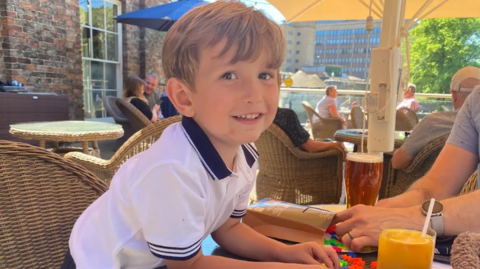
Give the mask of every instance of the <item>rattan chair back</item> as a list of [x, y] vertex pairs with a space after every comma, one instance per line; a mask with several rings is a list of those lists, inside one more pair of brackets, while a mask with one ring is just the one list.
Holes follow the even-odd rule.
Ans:
[[129, 122], [132, 127], [134, 132], [138, 132], [139, 131], [147, 126], [151, 125], [152, 123], [143, 113], [130, 103], [128, 101], [118, 98], [115, 102], [120, 110], [127, 118]]
[[[341, 120], [336, 118], [322, 118], [315, 110], [307, 101], [302, 101], [302, 105], [308, 116], [310, 120], [311, 124], [311, 128], [314, 139], [326, 139], [328, 138], [333, 139], [336, 131], [343, 128], [343, 124]], [[319, 120], [315, 122], [313, 120], [317, 117]]]
[[120, 99], [119, 98], [112, 96], [105, 96], [102, 98], [103, 104], [104, 106], [110, 116], [114, 119], [117, 124], [120, 123], [128, 123], [128, 120], [121, 110], [118, 107], [116, 103], [116, 99]]
[[412, 130], [414, 126], [411, 121], [405, 113], [401, 110], [396, 110], [396, 115], [395, 130], [398, 131], [410, 131]]
[[[351, 117], [352, 128], [355, 129], [362, 129], [363, 127], [363, 121], [365, 117], [365, 115], [362, 109], [358, 106], [353, 106], [355, 107], [352, 107], [350, 115]], [[368, 128], [368, 120], [367, 122], [365, 118], [365, 128]]]
[[478, 170], [473, 173], [463, 187], [460, 194], [464, 194], [472, 192], [478, 189], [479, 184], [478, 179]]
[[268, 197], [298, 204], [323, 204], [338, 203], [340, 199], [342, 190], [343, 162], [341, 152], [334, 150], [315, 153], [309, 153], [295, 147], [290, 139], [281, 128], [273, 123], [260, 137], [255, 143], [259, 153], [259, 170], [256, 185], [250, 196], [250, 200], [254, 202]]
[[181, 116], [174, 116], [164, 119], [163, 119], [142, 129], [129, 138], [129, 140], [125, 142], [110, 160], [105, 160], [78, 152], [72, 152], [65, 155], [65, 158], [75, 162], [83, 166], [96, 175], [100, 179], [109, 185], [114, 175], [123, 163], [135, 155], [148, 149], [155, 142], [159, 139], [165, 129], [172, 124], [181, 120]]
[[388, 166], [389, 170], [388, 177], [385, 187], [381, 187], [386, 191], [381, 196], [381, 198], [388, 198], [396, 196], [404, 192], [417, 180], [425, 175], [430, 170], [444, 146], [448, 138], [449, 134], [445, 134], [435, 139], [422, 149], [415, 157], [410, 165], [403, 169], [393, 169], [391, 166], [391, 162]]
[[399, 109], [400, 111], [401, 109], [408, 118], [413, 127], [415, 127], [419, 122], [418, 116], [417, 115], [414, 111], [409, 108], [405, 107]]
[[68, 249], [68, 244], [71, 231], [76, 220], [88, 206], [107, 190], [107, 186], [94, 175], [79, 165], [64, 159], [59, 155], [38, 147], [22, 143], [0, 140], [0, 268], [59, 268]]

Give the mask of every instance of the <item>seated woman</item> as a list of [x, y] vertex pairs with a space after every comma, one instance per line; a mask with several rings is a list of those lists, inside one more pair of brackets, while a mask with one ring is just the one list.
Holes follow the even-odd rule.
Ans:
[[295, 146], [300, 148], [308, 152], [318, 152], [325, 151], [331, 149], [335, 149], [340, 151], [345, 159], [345, 149], [342, 144], [335, 142], [331, 142], [317, 141], [310, 139], [310, 135], [307, 130], [304, 129], [300, 123], [296, 114], [293, 110], [289, 109], [282, 108], [278, 108], [275, 118], [273, 123], [282, 129], [289, 137]]
[[144, 96], [144, 92], [145, 84], [143, 80], [138, 77], [134, 76], [129, 76], [126, 80], [123, 91], [123, 98], [129, 102], [145, 115], [152, 122], [156, 122], [158, 117], [159, 110], [159, 106], [157, 103], [151, 110], [148, 104], [148, 102]]
[[[316, 108], [316, 112], [323, 118], [337, 118], [341, 120], [344, 126], [345, 124], [346, 126], [346, 121], [338, 114], [338, 110], [336, 102], [336, 98], [338, 97], [338, 93], [336, 89], [336, 86], [332, 85], [331, 86], [327, 86], [326, 90], [326, 94], [322, 99], [317, 105]], [[319, 121], [319, 120], [314, 114], [313, 121], [314, 123]]]

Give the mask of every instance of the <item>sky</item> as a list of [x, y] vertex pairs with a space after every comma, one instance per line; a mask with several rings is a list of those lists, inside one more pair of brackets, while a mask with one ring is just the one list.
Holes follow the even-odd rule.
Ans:
[[[243, 2], [247, 5], [251, 6], [255, 6], [257, 9], [261, 10], [271, 19], [275, 21], [279, 24], [281, 24], [285, 19], [283, 15], [274, 7], [265, 0], [240, 0]], [[217, 0], [204, 0], [208, 2], [213, 2]]]

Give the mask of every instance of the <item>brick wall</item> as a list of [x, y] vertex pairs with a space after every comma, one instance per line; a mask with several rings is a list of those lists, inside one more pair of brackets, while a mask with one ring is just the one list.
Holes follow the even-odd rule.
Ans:
[[4, 59], [3, 46], [2, 44], [4, 40], [3, 39], [4, 33], [6, 33], [6, 29], [4, 29], [3, 25], [6, 25], [7, 21], [7, 19], [3, 19], [4, 14], [6, 16], [7, 14], [5, 1], [0, 1], [0, 81], [1, 81], [5, 82], [7, 78], [6, 77], [5, 73], [3, 72], [4, 68]]
[[[84, 119], [83, 85], [82, 80], [81, 42], [79, 6], [79, 0], [0, 0], [0, 81], [16, 80], [30, 86], [34, 86], [37, 92], [52, 92], [69, 96], [71, 119]], [[123, 78], [132, 75], [143, 77], [149, 73], [156, 73], [160, 76], [162, 81], [163, 71], [161, 67], [161, 47], [165, 33], [124, 24], [122, 28], [123, 64]], [[170, 2], [169, 0], [122, 0], [122, 13], [125, 13]]]
[[[150, 29], [143, 29], [136, 26], [128, 25], [124, 24], [122, 32], [123, 36], [123, 73], [124, 79], [130, 75], [134, 75], [142, 77], [150, 73], [157, 73], [160, 77], [162, 82], [163, 71], [161, 67], [161, 47], [165, 33], [164, 33]], [[169, 0], [125, 0], [121, 2], [123, 8], [122, 13], [125, 13], [144, 8], [152, 7], [158, 5], [170, 2]]]
[[3, 66], [0, 65], [0, 73], [3, 80], [16, 80], [27, 85], [34, 86], [36, 92], [52, 92], [69, 96], [70, 108], [69, 115], [71, 119], [83, 119], [84, 115], [83, 106], [83, 91], [81, 67], [80, 26], [78, 0], [22, 0], [4, 0], [0, 6], [1, 26], [1, 35]]

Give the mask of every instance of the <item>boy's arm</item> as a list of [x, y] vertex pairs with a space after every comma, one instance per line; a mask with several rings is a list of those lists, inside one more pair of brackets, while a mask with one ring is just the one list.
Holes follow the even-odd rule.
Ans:
[[[275, 240], [269, 238], [255, 231], [248, 226], [240, 222], [240, 218], [231, 218], [212, 234], [212, 238], [221, 246], [231, 253], [247, 258], [260, 261], [277, 261], [285, 263], [293, 263], [292, 267], [285, 268], [307, 268], [338, 269], [340, 266], [337, 253], [333, 248], [325, 247], [315, 242], [311, 242], [294, 245], [287, 245]], [[309, 264], [314, 267], [306, 267], [300, 264]], [[326, 266], [321, 265], [322, 261]]]
[[212, 238], [222, 247], [228, 251], [237, 255], [247, 258], [260, 261], [282, 261], [282, 258], [280, 254], [286, 245], [278, 241], [269, 238], [260, 234], [241, 222], [239, 218], [230, 218], [218, 229], [212, 233]]
[[320, 265], [291, 264], [286, 263], [272, 262], [252, 262], [239, 260], [217, 256], [204, 256], [201, 251], [197, 255], [189, 260], [185, 261], [165, 260], [168, 269], [206, 269], [204, 268], [213, 269], [226, 269], [224, 268], [233, 269], [327, 269]]
[[277, 241], [266, 237], [258, 233], [246, 225], [240, 222], [240, 218], [229, 218], [219, 229], [212, 233], [212, 237], [217, 243], [228, 251], [237, 255], [254, 260], [263, 261], [272, 261], [270, 262], [252, 262], [239, 260], [217, 256], [204, 256], [201, 250], [196, 256], [188, 260], [184, 261], [165, 260], [166, 264], [169, 269], [202, 269], [206, 268], [213, 269], [222, 269], [226, 268], [233, 269], [310, 269], [328, 269], [319, 263], [314, 264], [282, 263], [285, 259], [281, 255], [281, 250], [288, 246]]

